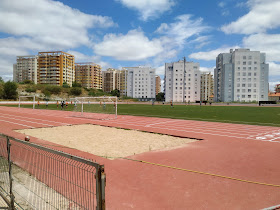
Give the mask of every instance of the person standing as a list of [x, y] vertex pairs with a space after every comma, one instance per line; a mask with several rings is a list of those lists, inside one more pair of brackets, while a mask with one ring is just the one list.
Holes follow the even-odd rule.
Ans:
[[48, 101], [46, 101], [46, 108], [48, 108]]

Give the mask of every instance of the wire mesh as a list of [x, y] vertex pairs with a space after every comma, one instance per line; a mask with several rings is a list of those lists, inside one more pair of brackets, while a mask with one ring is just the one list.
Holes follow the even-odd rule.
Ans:
[[[11, 149], [10, 156], [13, 163], [12, 169], [13, 193], [15, 197], [16, 209], [97, 209], [98, 203], [96, 200], [97, 188], [96, 175], [99, 164], [60, 152], [22, 141], [13, 138], [9, 138], [11, 145]], [[7, 144], [4, 137], [0, 137], [0, 164], [1, 169], [0, 174], [0, 192], [9, 199], [9, 177], [7, 172], [8, 168], [7, 153]], [[0, 206], [1, 204], [1, 196], [0, 198]]]

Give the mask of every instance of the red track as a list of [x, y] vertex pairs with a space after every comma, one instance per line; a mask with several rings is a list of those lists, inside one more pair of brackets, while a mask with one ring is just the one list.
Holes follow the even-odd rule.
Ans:
[[[22, 109], [7, 107], [0, 107], [0, 132], [23, 140], [23, 135], [13, 130], [20, 129], [89, 123], [147, 131], [194, 138], [199, 138], [204, 140], [191, 143], [182, 148], [164, 151], [149, 152], [129, 157], [133, 159], [143, 160], [155, 163], [238, 178], [258, 182], [280, 185], [280, 169], [279, 165], [280, 155], [280, 128], [276, 127], [244, 125], [206, 122], [186, 120], [165, 119], [144, 117], [120, 116], [115, 120], [109, 120], [105, 121], [71, 117], [70, 112], [58, 111]], [[249, 183], [183, 171], [121, 159], [109, 160], [76, 150], [70, 149], [64, 149], [64, 151], [80, 156], [95, 160], [100, 163], [105, 164], [105, 170], [107, 175], [106, 198], [107, 209], [240, 209], [259, 209], [280, 204], [280, 188]], [[47, 143], [43, 140], [31, 138], [31, 142]]]

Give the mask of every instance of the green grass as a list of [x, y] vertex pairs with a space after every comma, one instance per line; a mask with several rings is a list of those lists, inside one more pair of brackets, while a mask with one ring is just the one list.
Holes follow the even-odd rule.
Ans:
[[[210, 121], [215, 122], [223, 122], [245, 124], [259, 125], [276, 126], [280, 127], [280, 107], [259, 107], [237, 106], [211, 106], [175, 105], [173, 109], [170, 105], [158, 105], [130, 104], [118, 104], [118, 115], [124, 115], [145, 116], [167, 118], [194, 120]], [[57, 106], [53, 104], [49, 104], [48, 109], [52, 109], [57, 110]], [[67, 111], [73, 111], [74, 105], [69, 104]], [[97, 113], [103, 112], [103, 110], [97, 106]], [[45, 110], [46, 106], [42, 104], [38, 107]], [[87, 109], [87, 105], [85, 103], [85, 112]], [[106, 111], [107, 113], [111, 113], [111, 108], [110, 111]], [[94, 110], [87, 110], [91, 112]], [[60, 105], [58, 109], [60, 111]]]

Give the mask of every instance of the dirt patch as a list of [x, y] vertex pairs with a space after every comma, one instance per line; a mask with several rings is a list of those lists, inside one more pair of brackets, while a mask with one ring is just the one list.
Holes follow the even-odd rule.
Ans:
[[95, 125], [87, 124], [83, 125], [63, 126], [47, 128], [32, 129], [16, 130], [19, 132], [34, 137], [58, 144], [94, 154], [95, 155], [106, 157], [112, 159], [129, 156], [155, 150], [165, 150], [185, 146], [187, 146], [184, 144], [197, 141], [193, 139], [182, 138], [164, 135], [149, 133], [138, 131], [113, 128]]

